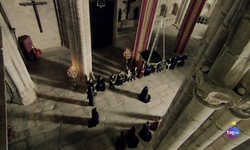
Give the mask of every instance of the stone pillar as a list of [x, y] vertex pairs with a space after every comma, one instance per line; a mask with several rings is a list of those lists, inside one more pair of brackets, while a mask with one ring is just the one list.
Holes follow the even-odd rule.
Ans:
[[5, 83], [4, 78], [5, 76], [4, 71], [5, 73], [3, 57], [2, 44], [2, 31], [0, 26], [0, 58], [0, 74], [1, 78], [0, 81], [0, 101], [0, 128], [1, 132], [0, 137], [0, 149], [8, 149], [7, 140], [7, 112], [6, 108], [5, 91]]
[[162, 149], [178, 149], [185, 140], [196, 131], [203, 122], [212, 114], [214, 110], [222, 107], [223, 105], [218, 106], [214, 106], [208, 103], [204, 102], [205, 101], [201, 99], [201, 97], [196, 94], [196, 91], [194, 91], [194, 96], [190, 103], [187, 106], [175, 123], [166, 136], [162, 140], [161, 144], [157, 149], [161, 150]]
[[75, 0], [69, 0], [65, 1], [61, 1], [60, 0], [59, 5], [61, 8], [60, 12], [62, 19], [63, 31], [62, 31], [66, 37], [64, 37], [69, 44], [69, 48], [71, 52], [72, 66], [78, 71], [78, 75], [75, 81], [79, 84], [77, 85], [85, 86], [86, 82], [86, 81], [92, 74], [92, 52], [91, 43], [90, 22], [89, 5], [89, 1]]
[[202, 150], [204, 149], [219, 137], [228, 129], [231, 127], [232, 127], [232, 121], [239, 122], [240, 120], [245, 118], [245, 116], [235, 115], [233, 114], [235, 113], [230, 110], [232, 109], [228, 109], [217, 118], [214, 121], [209, 127], [205, 129], [201, 135], [196, 138], [196, 140], [187, 147], [185, 147], [189, 150], [198, 149]]
[[240, 133], [239, 137], [233, 139], [229, 139], [226, 134], [226, 132], [210, 145], [204, 150], [213, 150], [218, 149], [222, 150], [223, 149], [227, 150], [232, 149], [244, 142], [250, 138], [250, 128], [249, 123], [250, 125], [250, 120], [241, 120], [236, 126], [240, 129]]
[[[232, 89], [237, 85], [240, 80], [246, 73], [250, 68], [250, 63], [249, 59], [250, 53], [250, 32], [245, 32], [248, 31], [250, 27], [249, 18], [250, 12], [250, 8], [248, 8], [248, 9], [242, 20], [241, 19], [239, 23], [236, 30], [232, 30], [229, 39], [224, 47], [223, 52], [221, 52], [220, 56], [216, 60], [214, 64], [211, 68], [208, 74], [213, 81], [214, 82], [219, 85], [227, 86], [228, 88]], [[248, 2], [247, 1], [249, 7], [249, 0]]]
[[[91, 42], [90, 23], [89, 5], [89, 1], [76, 0], [77, 15], [76, 19], [78, 26], [78, 28], [76, 33], [77, 35], [75, 40], [77, 41], [76, 49], [71, 52], [76, 53], [77, 53], [77, 57], [74, 57], [72, 60], [72, 64], [74, 67], [75, 65], [78, 70], [80, 74], [80, 82], [87, 78], [87, 80], [92, 73], [92, 53]], [[72, 55], [75, 56], [76, 56], [76, 54]]]
[[31, 79], [26, 67], [20, 55], [14, 40], [9, 30], [2, 17], [1, 15], [0, 18], [0, 26], [2, 27], [3, 43], [3, 49], [2, 47], [4, 58], [4, 63], [7, 71], [9, 75], [15, 84], [17, 88], [21, 98], [21, 103], [25, 105], [31, 104], [37, 100], [36, 92], [36, 88], [32, 80]]
[[138, 62], [140, 66], [141, 61], [140, 52], [148, 49], [148, 47], [150, 40], [154, 24], [155, 17], [156, 15], [156, 11], [158, 3], [158, 0], [153, 0], [155, 1], [149, 0], [143, 0], [142, 3], [140, 13], [139, 23], [137, 28], [137, 32], [135, 42], [133, 53], [133, 64], [137, 65]]
[[175, 46], [174, 51], [175, 53], [182, 54], [191, 35], [191, 33], [192, 33], [198, 18], [204, 5], [206, 1], [207, 0], [191, 0], [191, 2], [190, 3], [184, 19], [181, 26], [175, 42]]

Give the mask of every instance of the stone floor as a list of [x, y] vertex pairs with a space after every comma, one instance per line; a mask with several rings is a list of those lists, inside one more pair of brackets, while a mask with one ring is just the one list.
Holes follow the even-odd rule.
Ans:
[[[154, 73], [149, 76], [129, 82], [112, 90], [108, 89], [104, 92], [99, 92], [95, 98], [95, 104], [100, 116], [100, 124], [96, 127], [92, 128], [88, 128], [87, 124], [91, 116], [91, 110], [93, 107], [88, 106], [88, 100], [85, 92], [81, 90], [73, 91], [69, 84], [69, 80], [66, 73], [71, 63], [70, 52], [65, 48], [55, 48], [48, 50], [44, 50], [42, 57], [39, 61], [35, 62], [27, 67], [32, 79], [36, 83], [39, 101], [28, 106], [24, 106], [15, 104], [8, 104], [8, 120], [16, 132], [16, 137], [9, 144], [9, 150], [28, 150], [113, 150], [116, 139], [121, 131], [126, 131], [133, 125], [135, 125], [137, 135], [145, 121], [154, 121], [158, 116], [162, 116], [167, 110], [175, 94], [183, 80], [197, 52], [199, 45], [197, 36], [204, 32], [206, 27], [202, 26], [196, 28], [194, 37], [189, 40], [186, 51], [190, 55], [184, 67], [178, 68], [172, 71], [166, 70], [159, 73]], [[117, 73], [124, 69], [125, 62], [123, 58], [123, 50], [128, 47], [132, 48], [134, 43], [135, 33], [131, 33], [123, 36], [119, 36], [115, 45], [93, 51], [93, 71], [96, 76], [102, 75], [107, 79], [111, 73]], [[166, 28], [167, 51], [173, 47], [173, 42], [178, 32], [175, 26], [171, 26]], [[149, 93], [152, 97], [151, 102], [147, 103], [140, 102], [137, 97], [145, 85], [149, 87]], [[147, 143], [141, 140], [137, 149], [142, 150]]]

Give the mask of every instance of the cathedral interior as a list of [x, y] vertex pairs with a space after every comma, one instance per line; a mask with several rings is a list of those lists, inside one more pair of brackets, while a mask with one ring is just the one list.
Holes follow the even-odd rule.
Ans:
[[[19, 150], [100, 150], [125, 149], [124, 148], [117, 148], [117, 140], [121, 132], [128, 134], [133, 125], [135, 129], [135, 137], [139, 137], [139, 141], [133, 149], [128, 143], [128, 135], [125, 143], [126, 149], [151, 150], [165, 150], [169, 149], [188, 150], [204, 149], [209, 150], [250, 150], [250, 18], [250, 0], [96, 0], [1, 0], [0, 5], [0, 72], [1, 76], [0, 97], [1, 112], [0, 123], [0, 149]], [[111, 75], [123, 72], [136, 67], [140, 70], [137, 77], [109, 89]], [[93, 99], [94, 104], [90, 106], [90, 99], [88, 95], [88, 80], [92, 79], [97, 82], [98, 77], [103, 77], [105, 81], [106, 91], [97, 91]], [[149, 141], [143, 140], [140, 134], [148, 120], [151, 125], [161, 116], [157, 129], [148, 131], [152, 136]], [[146, 85], [151, 98], [149, 102], [145, 103], [139, 100], [138, 96]], [[89, 123], [93, 116], [93, 107], [99, 112], [98, 123], [95, 127], [89, 127]], [[181, 57], [188, 55], [182, 66], [175, 65], [170, 61]], [[156, 63], [151, 62], [155, 53], [162, 58]], [[147, 60], [142, 57], [142, 52], [148, 52]], [[152, 67], [146, 76], [147, 66]]]

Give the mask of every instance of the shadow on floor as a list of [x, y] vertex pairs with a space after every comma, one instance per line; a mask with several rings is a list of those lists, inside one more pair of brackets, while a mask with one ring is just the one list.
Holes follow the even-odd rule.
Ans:
[[137, 93], [126, 90], [116, 88], [109, 91], [113, 92], [124, 95], [128, 97], [133, 98], [137, 100], [138, 100], [138, 97], [139, 93]]
[[54, 101], [67, 103], [72, 104], [83, 106], [88, 106], [88, 102], [78, 100], [67, 98], [53, 96], [47, 95], [40, 93], [39, 93], [36, 95], [40, 98], [46, 99]]
[[114, 113], [119, 113], [117, 114], [127, 116], [133, 118], [137, 118], [146, 120], [151, 121], [155, 121], [159, 116], [147, 114], [138, 113], [134, 112], [116, 112]]

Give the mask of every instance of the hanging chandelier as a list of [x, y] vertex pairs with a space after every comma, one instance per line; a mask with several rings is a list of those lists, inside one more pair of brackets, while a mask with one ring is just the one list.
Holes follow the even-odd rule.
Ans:
[[105, 1], [106, 0], [97, 0], [97, 6], [101, 8], [105, 6], [106, 6]]

